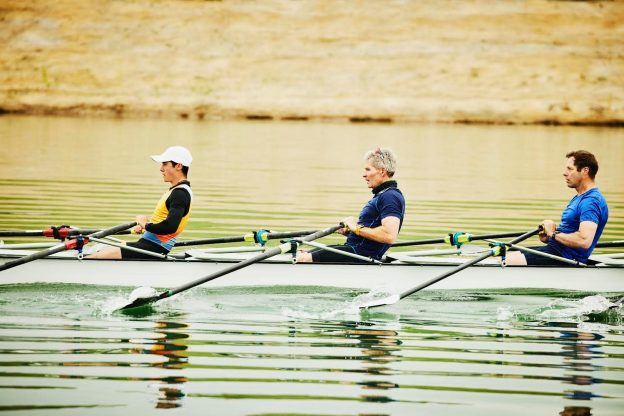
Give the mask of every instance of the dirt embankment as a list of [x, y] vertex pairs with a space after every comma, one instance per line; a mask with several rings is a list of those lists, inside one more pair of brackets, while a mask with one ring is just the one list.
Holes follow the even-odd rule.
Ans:
[[348, 119], [355, 121], [395, 121], [589, 124], [623, 125], [624, 121], [624, 1], [599, 2], [528, 0], [353, 1], [327, 0], [306, 1], [272, 0], [255, 2], [243, 0], [205, 1], [175, 0], [0, 0], [0, 110], [4, 112], [199, 118]]

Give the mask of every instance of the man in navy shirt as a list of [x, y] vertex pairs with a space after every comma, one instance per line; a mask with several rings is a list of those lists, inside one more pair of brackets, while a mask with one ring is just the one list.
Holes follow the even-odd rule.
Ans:
[[[405, 210], [405, 200], [401, 192], [397, 187], [397, 182], [392, 179], [396, 170], [396, 157], [390, 149], [378, 148], [365, 154], [364, 178], [368, 187], [372, 189], [373, 197], [364, 207], [360, 213], [359, 218], [348, 217], [343, 220], [345, 227], [337, 232], [347, 236], [345, 244], [331, 247], [339, 250], [379, 260], [390, 246], [396, 240], [403, 221]], [[299, 251], [297, 255], [297, 262], [351, 262], [358, 261], [347, 256], [321, 249], [316, 249], [309, 251]]]
[[[574, 188], [577, 193], [571, 200], [563, 212], [560, 225], [550, 220], [543, 220], [543, 232], [538, 236], [545, 245], [534, 249], [547, 253], [586, 263], [600, 237], [608, 219], [608, 209], [607, 202], [595, 183], [595, 176], [598, 170], [598, 163], [594, 155], [587, 151], [581, 150], [571, 152], [566, 155], [567, 159], [563, 175], [569, 188]], [[563, 265], [563, 262], [526, 252], [510, 252], [507, 258], [507, 264], [524, 265]]]

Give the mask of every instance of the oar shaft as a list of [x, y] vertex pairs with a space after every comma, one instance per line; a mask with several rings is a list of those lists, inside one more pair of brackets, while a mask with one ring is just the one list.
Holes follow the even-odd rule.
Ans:
[[[238, 236], [220, 237], [180, 241], [176, 242], [175, 247], [191, 246], [196, 245], [222, 244], [227, 243], [253, 241], [253, 233]], [[267, 240], [272, 239], [290, 238], [303, 236], [312, 234], [319, 230], [302, 230], [304, 231], [282, 232], [276, 232], [272, 233], [270, 232], [264, 235]]]
[[[390, 246], [392, 247], [397, 247], [417, 245], [440, 244], [448, 242], [446, 238], [437, 238], [439, 239], [418, 240], [404, 241], [395, 243]], [[488, 234], [482, 235], [478, 235], [470, 236], [469, 241], [482, 240], [496, 238], [503, 238], [523, 236], [524, 232], [508, 232], [506, 233]]]
[[135, 226], [138, 223], [134, 222], [128, 222], [130, 223], [121, 224], [117, 226], [108, 229], [104, 229], [88, 235], [88, 237], [93, 237], [100, 238], [105, 237], [109, 235], [114, 235]]
[[355, 254], [350, 252], [339, 250], [321, 243], [309, 241], [307, 242], [301, 242], [304, 244], [309, 245], [313, 247], [328, 251], [341, 255], [359, 260], [367, 263], [382, 264], [382, 262], [378, 260], [368, 257]]
[[544, 257], [559, 261], [563, 263], [569, 264], [586, 268], [587, 264], [574, 260], [569, 259], [559, 256], [551, 254], [525, 247], [510, 243], [502, 243], [510, 247], [516, 249], [523, 252], [531, 253], [535, 255]]
[[168, 255], [150, 251], [126, 245], [126, 244], [118, 242], [107, 240], [109, 239], [102, 239], [94, 237], [90, 237], [91, 241], [93, 241], [101, 244], [108, 245], [122, 249], [139, 253], [148, 256], [161, 259], [168, 259], [169, 257]]
[[624, 247], [624, 240], [618, 240], [616, 241], [612, 241], [598, 242], [595, 247], [598, 248], [603, 248], [620, 247]]
[[26, 243], [8, 244], [4, 244], [0, 243], [0, 249], [14, 250], [29, 249], [34, 249], [49, 248], [54, 246], [59, 243], [47, 242], [42, 242], [40, 243]]
[[400, 298], [402, 299], [410, 295], [426, 288], [438, 282], [471, 266], [493, 255], [493, 252], [489, 252], [469, 261], [462, 264], [450, 270], [411, 289], [400, 294]]
[[[40, 251], [5, 263], [0, 266], [0, 271], [6, 270], [10, 268], [52, 255], [69, 249], [72, 247], [75, 240], [71, 240], [60, 244], [49, 249]], [[87, 236], [86, 239], [93, 237], [98, 238], [113, 234], [130, 228], [137, 224], [135, 222], [123, 224], [93, 233]]]
[[179, 241], [175, 243], [175, 247], [179, 247], [197, 245], [220, 244], [238, 242], [242, 242], [246, 241], [245, 239], [246, 235], [242, 235], [238, 236], [222, 237], [215, 238], [197, 239], [195, 240]]
[[61, 243], [51, 248], [34, 253], [5, 263], [0, 266], [0, 271], [2, 271], [39, 259], [61, 252], [67, 250], [67, 249], [64, 243]]
[[[0, 237], [29, 237], [46, 236], [52, 237], [52, 233], [47, 230], [4, 230], [0, 232]], [[86, 235], [92, 234], [96, 232], [101, 231], [100, 229], [71, 229], [66, 232], [66, 236], [69, 237], [76, 236], [81, 234]], [[123, 230], [115, 234], [129, 234], [129, 231]]]
[[[460, 265], [448, 271], [405, 292], [401, 293], [400, 300], [408, 296], [442, 280], [467, 268], [496, 254], [493, 250], [474, 259]], [[522, 241], [540, 232], [538, 227], [537, 229], [524, 233], [508, 243], [513, 244]]]
[[[284, 243], [279, 246], [270, 249], [263, 253], [238, 263], [233, 264], [221, 270], [199, 279], [193, 281], [178, 287], [162, 293], [158, 297], [158, 299], [163, 299], [207, 282], [255, 263], [265, 260], [269, 258], [289, 251], [291, 246], [290, 243]], [[344, 225], [340, 224], [326, 229], [317, 231], [312, 234], [306, 236], [301, 239], [303, 241], [311, 241], [330, 234], [343, 227]]]

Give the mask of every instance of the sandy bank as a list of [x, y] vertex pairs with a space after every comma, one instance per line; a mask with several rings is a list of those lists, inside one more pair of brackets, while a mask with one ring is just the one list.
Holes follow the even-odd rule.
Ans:
[[595, 2], [530, 0], [350, 1], [328, 0], [306, 1], [284, 1], [84, 0], [0, 0], [0, 110], [7, 112], [200, 118], [347, 119], [354, 121], [396, 121], [594, 124], [623, 125], [624, 119], [624, 1]]

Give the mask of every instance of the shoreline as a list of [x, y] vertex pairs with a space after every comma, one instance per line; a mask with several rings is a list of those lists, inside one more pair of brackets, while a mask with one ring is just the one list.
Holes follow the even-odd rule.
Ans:
[[318, 122], [368, 124], [439, 124], [511, 126], [567, 126], [620, 128], [624, 127], [624, 119], [602, 120], [575, 120], [563, 121], [555, 118], [551, 119], [523, 120], [519, 121], [502, 118], [498, 119], [490, 119], [481, 117], [438, 120], [432, 120], [426, 117], [420, 118], [382, 116], [370, 115], [320, 116], [271, 114], [270, 112], [241, 112], [237, 114], [229, 113], [224, 114], [216, 113], [207, 113], [196, 108], [158, 109], [149, 110], [133, 108], [128, 108], [124, 105], [114, 105], [112, 106], [96, 106], [92, 107], [72, 106], [67, 108], [40, 106], [10, 110], [0, 107], [0, 117], [13, 115], [26, 116], [83, 117], [129, 119], [172, 119], [196, 121], [246, 121], [287, 122]]

